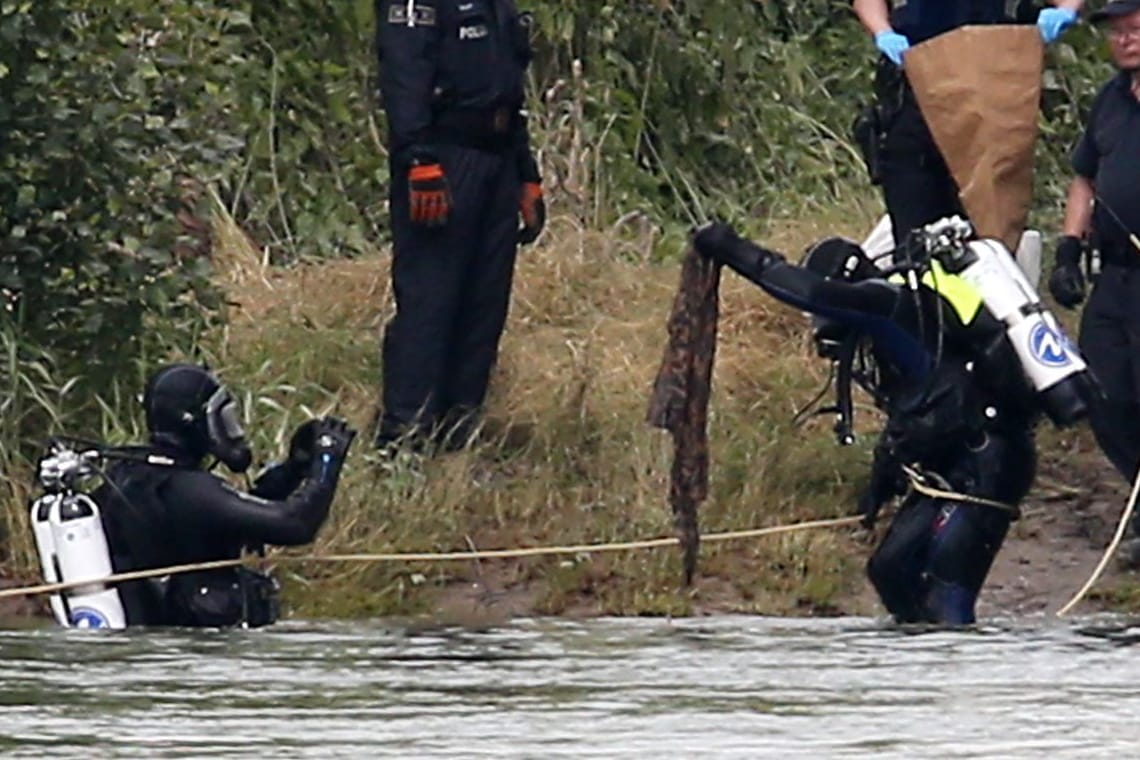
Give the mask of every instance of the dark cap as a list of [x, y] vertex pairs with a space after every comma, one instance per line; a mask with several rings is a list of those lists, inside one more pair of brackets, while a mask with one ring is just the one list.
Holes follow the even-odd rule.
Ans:
[[1129, 15], [1140, 10], [1140, 0], [1110, 0], [1102, 9], [1092, 13], [1089, 17], [1090, 23], [1099, 23], [1114, 18]]

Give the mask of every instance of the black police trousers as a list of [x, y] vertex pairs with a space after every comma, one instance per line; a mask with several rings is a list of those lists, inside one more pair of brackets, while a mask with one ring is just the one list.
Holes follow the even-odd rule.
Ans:
[[900, 70], [891, 63], [880, 64], [876, 74], [876, 93], [880, 135], [878, 159], [878, 174], [896, 245], [902, 245], [910, 231], [946, 216], [965, 214], [959, 199], [957, 186], [925, 122], [914, 96]]
[[451, 192], [451, 211], [446, 225], [433, 228], [411, 224], [406, 166], [392, 165], [390, 209], [394, 247], [392, 277], [397, 312], [387, 325], [383, 339], [383, 409], [376, 443], [382, 446], [406, 436], [418, 444], [434, 433], [452, 434], [470, 424], [483, 403], [508, 311], [517, 244], [521, 184], [516, 153], [512, 150], [490, 152], [452, 145], [435, 146]]
[[[975, 601], [1015, 515], [1011, 510], [926, 496], [916, 492], [906, 498], [883, 540], [868, 562], [868, 575], [885, 607], [899, 623], [931, 623], [947, 625], [965, 625], [975, 622]], [[1036, 466], [1035, 449], [1028, 429], [1022, 434], [1009, 435], [989, 434], [976, 447], [966, 448], [958, 461], [940, 474], [956, 492], [982, 497], [1013, 506], [1018, 505], [1031, 486]]]
[[1082, 316], [1079, 335], [1079, 348], [1100, 385], [1103, 397], [1094, 400], [1090, 407], [1090, 423], [1099, 446], [1118, 471], [1130, 482], [1135, 478], [1140, 461], [1140, 268], [1130, 268], [1106, 264], [1097, 278]]

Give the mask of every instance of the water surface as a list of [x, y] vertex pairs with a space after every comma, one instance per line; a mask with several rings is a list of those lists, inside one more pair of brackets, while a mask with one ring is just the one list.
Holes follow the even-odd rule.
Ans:
[[268, 631], [96, 633], [45, 629], [0, 632], [0, 757], [219, 757], [580, 758], [758, 758], [1133, 757], [1140, 752], [1140, 631], [1117, 619], [988, 625], [972, 631], [903, 632], [866, 619], [725, 618], [682, 620], [523, 621], [492, 630], [413, 630], [385, 624], [284, 624]]

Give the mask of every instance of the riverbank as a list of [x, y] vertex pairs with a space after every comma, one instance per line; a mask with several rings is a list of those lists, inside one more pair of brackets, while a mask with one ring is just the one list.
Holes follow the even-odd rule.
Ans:
[[[585, 232], [564, 219], [553, 219], [545, 242], [520, 254], [513, 305], [481, 437], [467, 450], [432, 460], [381, 461], [369, 447], [379, 388], [378, 337], [392, 309], [385, 255], [280, 269], [265, 267], [244, 236], [220, 226], [215, 247], [218, 277], [233, 307], [227, 325], [202, 340], [203, 353], [244, 401], [255, 448], [266, 460], [282, 451], [294, 426], [312, 414], [339, 413], [361, 430], [330, 519], [312, 550], [317, 553], [433, 552], [638, 540], [671, 534], [667, 495], [671, 445], [666, 435], [644, 424], [645, 404], [665, 339], [665, 320], [677, 281], [677, 266], [653, 262], [662, 247], [651, 228], [621, 237]], [[475, 624], [522, 615], [699, 615], [735, 612], [786, 615], [877, 614], [880, 610], [861, 571], [874, 539], [859, 528], [808, 531], [704, 546], [696, 585], [681, 590], [679, 554], [675, 548], [512, 561], [393, 564], [283, 564], [279, 569], [289, 610], [297, 617], [417, 616]], [[865, 400], [857, 406], [858, 445], [839, 448], [822, 417], [797, 428], [791, 420], [826, 380], [827, 368], [807, 346], [802, 315], [781, 306], [740, 278], [727, 273], [722, 290], [722, 315], [710, 421], [711, 493], [700, 514], [706, 533], [845, 516], [864, 482], [878, 416]], [[982, 615], [1032, 615], [1058, 608], [1084, 582], [1107, 542], [1126, 494], [1084, 430], [1057, 432], [1042, 427], [1039, 480], [993, 571], [980, 604]], [[771, 225], [762, 238], [793, 255], [823, 234], [860, 235], [870, 218]], [[1128, 584], [1109, 579], [1090, 607], [1129, 604]], [[21, 574], [34, 575], [33, 558]]]
[[[1024, 507], [1024, 518], [1011, 531], [991, 571], [978, 603], [980, 618], [1026, 619], [1051, 617], [1072, 598], [1102, 558], [1127, 497], [1127, 489], [1114, 481], [1115, 473], [1109, 466], [1096, 467], [1095, 451], [1082, 456], [1089, 466], [1075, 487], [1061, 486], [1050, 476], [1071, 471], [1050, 466]], [[740, 555], [739, 568], [748, 568], [747, 550], [737, 547], [719, 558], [717, 570], [702, 572], [691, 589], [681, 590], [674, 579], [672, 586], [679, 614], [706, 616], [740, 613], [798, 616], [826, 615], [875, 616], [884, 614], [869, 583], [856, 573], [822, 603], [790, 594], [757, 600], [747, 587], [761, 581], [733, 571], [735, 556]], [[543, 578], [529, 579], [516, 560], [482, 564], [460, 579], [427, 589], [427, 617], [437, 622], [477, 626], [545, 613], [542, 603], [552, 592]], [[1136, 610], [1136, 576], [1112, 563], [1102, 579], [1072, 614]], [[586, 619], [610, 613], [592, 584], [568, 593], [557, 615]], [[874, 539], [861, 529], [838, 529], [838, 545], [856, 565], [871, 551]]]

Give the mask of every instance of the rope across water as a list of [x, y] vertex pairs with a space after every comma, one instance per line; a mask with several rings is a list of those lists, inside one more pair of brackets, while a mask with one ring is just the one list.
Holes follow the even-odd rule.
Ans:
[[[679, 545], [679, 538], [671, 536], [636, 541], [451, 552], [414, 552], [288, 555], [277, 555], [270, 559], [275, 564], [323, 563], [440, 562], [487, 559], [513, 559], [534, 557], [618, 552], [649, 549]], [[169, 566], [147, 570], [114, 574], [106, 577], [75, 582], [48, 583], [0, 590], [0, 599], [53, 593], [94, 585], [108, 585], [181, 573], [228, 568], [246, 564], [247, 558]], [[848, 516], [775, 526], [705, 534], [700, 539], [705, 542], [717, 542], [791, 533], [805, 530], [849, 526], [862, 521], [862, 516]], [[1059, 616], [1065, 616], [1080, 602], [1100, 577], [1123, 538], [1140, 494], [1140, 475], [1138, 475], [1113, 539], [1090, 577], [1072, 599], [1055, 613]], [[916, 489], [934, 496], [960, 496], [923, 486]], [[1009, 505], [982, 502], [987, 506], [1009, 509]]]
[[[270, 558], [272, 563], [343, 562], [375, 563], [386, 562], [441, 562], [486, 559], [505, 559], [629, 551], [679, 545], [678, 537], [662, 537], [636, 541], [454, 552], [369, 553], [343, 554], [278, 555]], [[93, 585], [107, 585], [174, 574], [234, 567], [247, 563], [244, 558], [171, 566], [146, 570], [120, 573], [102, 578], [72, 582], [50, 583], [0, 590], [0, 599], [11, 597], [47, 594]], [[706, 534], [700, 540], [707, 542], [719, 542], [856, 524], [861, 519], [858, 515], [838, 518], [815, 520], [785, 525]]]

